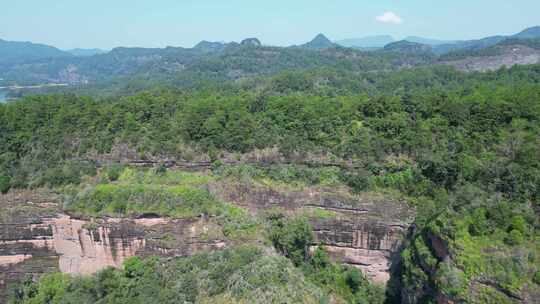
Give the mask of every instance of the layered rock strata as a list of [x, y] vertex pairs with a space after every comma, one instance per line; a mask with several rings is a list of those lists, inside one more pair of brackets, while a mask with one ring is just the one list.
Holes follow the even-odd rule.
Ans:
[[314, 246], [323, 245], [334, 260], [360, 268], [369, 278], [378, 283], [386, 283], [390, 277], [390, 268], [395, 255], [399, 253], [400, 247], [409, 227], [414, 219], [414, 210], [404, 202], [374, 193], [366, 193], [359, 195], [353, 195], [344, 189], [316, 188], [312, 187], [300, 190], [289, 189], [281, 190], [270, 187], [248, 183], [220, 182], [211, 185], [211, 191], [222, 200], [233, 202], [248, 209], [254, 213], [260, 213], [273, 208], [281, 208], [290, 213], [304, 213], [308, 216], [313, 227], [316, 240]]

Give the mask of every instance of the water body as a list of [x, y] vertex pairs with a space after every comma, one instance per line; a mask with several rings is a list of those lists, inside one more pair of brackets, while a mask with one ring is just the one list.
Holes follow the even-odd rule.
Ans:
[[3, 103], [7, 101], [7, 93], [9, 92], [2, 90], [0, 90], [0, 103]]

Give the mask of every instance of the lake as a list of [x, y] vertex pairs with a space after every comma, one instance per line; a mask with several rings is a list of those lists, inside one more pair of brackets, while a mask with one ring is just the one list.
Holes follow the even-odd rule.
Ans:
[[4, 103], [7, 99], [7, 91], [0, 90], [0, 103]]

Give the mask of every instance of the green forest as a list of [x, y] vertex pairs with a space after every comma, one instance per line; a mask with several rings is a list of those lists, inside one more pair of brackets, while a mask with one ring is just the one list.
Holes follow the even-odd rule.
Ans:
[[[45, 274], [38, 282], [29, 278], [12, 290], [11, 303], [286, 303], [435, 303], [442, 298], [458, 303], [520, 303], [540, 295], [540, 65], [505, 67], [494, 72], [465, 74], [445, 65], [374, 73], [356, 73], [340, 67], [287, 71], [242, 81], [208, 81], [185, 89], [153, 88], [132, 95], [100, 97], [69, 93], [28, 96], [0, 105], [0, 192], [5, 193], [19, 189], [51, 188], [64, 196], [64, 210], [84, 217], [115, 216], [129, 217], [149, 213], [175, 218], [195, 217], [201, 214], [216, 217], [226, 236], [237, 244], [225, 250], [175, 258], [135, 257], [126, 261], [122, 269], [106, 269], [90, 277], [77, 277], [56, 273]], [[353, 195], [380, 193], [401, 199], [417, 211], [414, 222], [393, 265], [388, 286], [373, 284], [357, 269], [331, 260], [322, 246], [310, 252], [313, 241], [310, 224], [305, 217], [272, 210], [251, 219], [242, 208], [223, 202], [209, 193], [206, 186], [212, 180], [252, 180], [298, 188], [313, 186], [343, 187]], [[113, 164], [102, 158], [122, 147], [133, 151], [135, 160], [151, 162], [154, 168], [134, 169], [129, 163]], [[208, 163], [209, 173], [202, 175], [175, 171], [171, 165], [181, 163]], [[257, 163], [241, 161], [248, 155], [261, 156], [271, 150], [273, 155]]]

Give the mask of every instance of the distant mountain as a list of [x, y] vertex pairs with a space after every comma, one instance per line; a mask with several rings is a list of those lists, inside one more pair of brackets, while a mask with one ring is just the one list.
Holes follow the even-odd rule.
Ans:
[[248, 39], [244, 39], [241, 43], [241, 45], [248, 46], [256, 46], [254, 47], [262, 46], [262, 44], [259, 39], [255, 38], [246, 38]]
[[451, 52], [439, 57], [439, 61], [443, 64], [453, 66], [458, 69], [469, 72], [472, 71], [490, 71], [499, 69], [503, 66], [510, 67], [517, 65], [535, 64], [540, 63], [540, 39], [525, 39], [509, 38], [493, 46], [479, 50], [463, 50]]
[[322, 34], [318, 34], [314, 39], [309, 42], [305, 44], [304, 44], [300, 46], [304, 48], [315, 49], [322, 49], [333, 48], [337, 46], [336, 44], [335, 44], [324, 35]]
[[413, 54], [430, 53], [432, 49], [431, 46], [424, 44], [403, 40], [401, 41], [394, 42], [389, 44], [384, 47], [384, 50], [387, 51], [397, 52], [407, 54]]
[[0, 63], [11, 63], [29, 61], [48, 58], [71, 57], [70, 53], [60, 50], [54, 47], [42, 44], [37, 44], [29, 42], [20, 42], [6, 41], [0, 39]]
[[226, 43], [218, 42], [212, 42], [203, 40], [193, 47], [193, 49], [204, 52], [214, 52], [223, 50], [226, 46], [227, 45]]
[[364, 53], [353, 49], [338, 47], [323, 36], [319, 36], [304, 47], [275, 47], [263, 46], [251, 47], [258, 41], [250, 40], [244, 41], [244, 45], [237, 43], [221, 43], [203, 42], [192, 48], [171, 47], [163, 48], [116, 48], [105, 54], [87, 57], [70, 57], [27, 62], [9, 66], [0, 66], [0, 77], [7, 83], [26, 85], [49, 83], [65, 83], [75, 85], [106, 85], [116, 81], [126, 83], [128, 79], [134, 81], [134, 87], [126, 87], [127, 90], [149, 86], [157, 83], [161, 85], [170, 84], [180, 87], [191, 86], [209, 81], [220, 82], [274, 74], [285, 70], [330, 67], [344, 67], [352, 71], [366, 71], [387, 70], [426, 64], [426, 58], [417, 55], [383, 54], [376, 52]]
[[235, 47], [240, 45], [247, 46], [263, 46], [259, 39], [255, 38], [248, 38], [243, 40], [242, 40], [240, 44], [236, 42], [224, 43], [226, 42], [211, 42], [203, 40], [194, 46], [192, 50], [198, 51], [204, 53], [208, 53], [221, 52], [228, 48]]
[[[476, 40], [463, 41], [432, 46], [414, 41], [398, 41], [387, 44], [383, 49], [370, 52], [360, 52], [352, 48], [340, 47], [322, 34], [317, 35], [313, 40], [303, 45], [292, 47], [279, 47], [263, 46], [257, 38], [247, 38], [240, 43], [234, 42], [229, 43], [202, 41], [192, 48], [173, 47], [159, 48], [116, 48], [107, 53], [91, 56], [76, 56], [49, 46], [29, 43], [0, 41], [0, 78], [4, 84], [16, 84], [25, 85], [49, 83], [64, 83], [78, 85], [94, 85], [120, 79], [136, 79], [137, 84], [166, 83], [182, 86], [187, 86], [208, 80], [219, 81], [248, 78], [261, 75], [268, 75], [291, 69], [305, 69], [325, 67], [346, 67], [352, 71], [378, 71], [461, 60], [473, 57], [491, 57], [502, 54], [506, 56], [490, 66], [495, 66], [500, 62], [521, 64], [532, 60], [521, 60], [521, 57], [533, 58], [538, 53], [529, 49], [537, 49], [539, 42], [531, 41], [514, 52], [515, 46], [524, 41], [521, 37], [537, 37], [540, 27], [525, 30], [513, 36], [494, 36]], [[520, 43], [512, 42], [508, 47], [491, 50], [487, 48], [511, 39]], [[435, 52], [449, 56], [439, 58], [434, 56]], [[507, 60], [513, 52], [518, 59]], [[438, 43], [438, 41], [420, 40], [431, 43]], [[380, 37], [379, 43], [388, 38]], [[492, 58], [481, 60], [493, 62]], [[482, 50], [487, 52], [475, 53]], [[479, 59], [473, 58], [474, 63]], [[488, 65], [483, 63], [481, 68]], [[377, 40], [366, 41], [372, 43]]]
[[416, 36], [409, 36], [403, 39], [410, 42], [413, 42], [423, 44], [434, 46], [438, 45], [445, 44], [455, 43], [457, 41], [442, 40], [427, 38]]
[[104, 50], [95, 48], [91, 49], [87, 49], [77, 48], [75, 49], [68, 50], [65, 52], [67, 52], [73, 55], [73, 56], [82, 57], [94, 56], [95, 55], [104, 54], [108, 52]]
[[535, 39], [540, 38], [540, 26], [536, 26], [534, 27], [528, 28], [519, 33], [512, 36], [512, 38], [523, 39]]
[[459, 41], [452, 43], [438, 45], [434, 47], [434, 52], [438, 54], [445, 54], [453, 51], [466, 50], [479, 50], [491, 47], [508, 39], [531, 39], [540, 38], [540, 25], [535, 27], [527, 28], [521, 32], [514, 35], [508, 36], [492, 36], [480, 39], [474, 40]]
[[375, 36], [370, 36], [359, 38], [344, 39], [334, 42], [340, 45], [345, 47], [358, 48], [381, 48], [390, 43], [395, 42], [395, 40], [392, 36], [386, 35], [379, 35]]
[[435, 53], [440, 54], [445, 54], [453, 51], [460, 50], [478, 50], [490, 47], [495, 45], [503, 41], [508, 38], [505, 36], [493, 36], [475, 40], [460, 41], [456, 42], [447, 44], [436, 45], [433, 49]]

